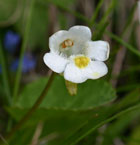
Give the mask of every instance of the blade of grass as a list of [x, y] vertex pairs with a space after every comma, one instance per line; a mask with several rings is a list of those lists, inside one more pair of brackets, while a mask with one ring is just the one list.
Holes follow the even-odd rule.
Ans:
[[135, 1], [135, 3], [131, 9], [126, 23], [124, 27], [123, 31], [121, 35], [123, 37], [129, 29], [129, 28], [132, 23], [133, 18], [134, 19], [135, 12], [137, 7], [137, 3]]
[[[125, 60], [126, 52], [127, 52], [125, 47], [123, 47], [119, 44], [118, 43], [115, 47], [116, 50], [117, 48], [117, 51], [115, 59], [113, 66], [113, 67], [110, 80], [111, 84], [115, 87], [117, 86], [118, 81], [118, 77], [122, 70], [123, 64]], [[136, 9], [136, 3], [134, 3], [134, 4], [130, 10], [131, 11], [127, 14], [128, 16], [128, 17], [125, 23], [122, 33], [121, 32], [120, 37], [126, 41], [128, 41], [131, 37], [132, 32], [134, 25], [133, 27], [134, 19], [133, 21], [135, 11]]]
[[[102, 17], [102, 18], [98, 24], [96, 22], [95, 26], [96, 24], [95, 28], [96, 26], [96, 30], [93, 34], [92, 38], [95, 40], [100, 39], [104, 33], [104, 32], [107, 27], [109, 23], [108, 18], [109, 17], [111, 13], [114, 9], [116, 5], [116, 0], [112, 0], [109, 5], [108, 8], [105, 12], [103, 16]], [[92, 25], [88, 25], [91, 27], [92, 27]]]
[[6, 61], [4, 55], [2, 46], [2, 42], [0, 40], [0, 60], [2, 68], [2, 76], [4, 87], [4, 88], [6, 95], [7, 102], [10, 106], [12, 102], [11, 95], [10, 87], [9, 82], [8, 73], [6, 65]]
[[95, 10], [94, 14], [93, 14], [91, 19], [90, 22], [89, 26], [91, 26], [89, 27], [93, 26], [93, 24], [94, 24], [97, 17], [99, 13], [100, 9], [103, 4], [104, 0], [100, 0]]
[[63, 145], [65, 144], [70, 145], [74, 145], [76, 144], [88, 135], [90, 134], [95, 130], [105, 124], [123, 115], [127, 113], [135, 110], [140, 109], [140, 103], [136, 105], [134, 105], [128, 108], [121, 111], [122, 112], [117, 113], [114, 115], [104, 120], [99, 123], [97, 123], [94, 127], [93, 124], [94, 124], [93, 121], [95, 119], [92, 119], [88, 122], [83, 127], [78, 130], [71, 136], [66, 139], [66, 141], [63, 141], [65, 142], [61, 144]]
[[130, 51], [139, 57], [140, 57], [140, 52], [131, 45], [128, 43], [127, 43], [122, 39], [118, 36], [108, 31], [105, 31], [106, 34], [120, 44], [124, 46]]
[[22, 63], [24, 55], [28, 40], [28, 35], [30, 30], [31, 24], [31, 19], [33, 11], [33, 8], [35, 0], [31, 0], [29, 15], [28, 15], [26, 24], [23, 38], [23, 42], [21, 48], [20, 57], [19, 64], [16, 75], [15, 80], [15, 84], [13, 92], [13, 102], [14, 104], [17, 98], [18, 91], [19, 89], [21, 76], [22, 70]]
[[110, 3], [110, 4], [108, 8], [105, 12], [101, 20], [98, 24], [98, 25], [95, 26], [100, 29], [104, 26], [104, 25], [106, 22], [108, 18], [108, 17], [112, 11], [113, 11], [116, 4], [116, 0], [112, 0]]
[[104, 25], [98, 32], [98, 33], [95, 31], [92, 37], [93, 42], [94, 40], [98, 40], [101, 39], [105, 31], [109, 24], [109, 22], [105, 22], [107, 23], [104, 23]]

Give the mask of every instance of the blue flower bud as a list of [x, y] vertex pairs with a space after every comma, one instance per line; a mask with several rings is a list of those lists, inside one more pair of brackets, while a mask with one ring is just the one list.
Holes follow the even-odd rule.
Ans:
[[11, 30], [9, 31], [5, 34], [4, 41], [4, 46], [7, 51], [11, 53], [15, 52], [16, 49], [20, 42], [20, 36], [12, 31]]
[[[24, 56], [22, 66], [22, 72], [25, 73], [26, 73], [35, 68], [36, 64], [36, 60], [30, 53], [26, 53]], [[17, 70], [19, 62], [19, 59], [16, 59], [11, 65], [11, 70], [14, 72]]]

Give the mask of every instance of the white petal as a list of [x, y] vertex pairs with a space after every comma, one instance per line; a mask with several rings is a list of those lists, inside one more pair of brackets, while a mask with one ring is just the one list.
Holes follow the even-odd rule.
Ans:
[[65, 68], [67, 63], [68, 63], [68, 60], [54, 53], [47, 53], [43, 56], [45, 57], [43, 58], [46, 65], [55, 72], [60, 73], [62, 73], [63, 72]]
[[107, 74], [108, 70], [108, 69], [105, 63], [100, 61], [91, 61], [90, 66], [89, 66], [91, 70], [89, 72], [89, 76], [88, 77], [92, 79], [97, 79]]
[[71, 63], [67, 65], [64, 72], [64, 78], [69, 81], [76, 83], [81, 83], [86, 81], [87, 79], [86, 75], [85, 74], [83, 69], [80, 69], [75, 66], [74, 63]]
[[80, 39], [87, 40], [91, 40], [91, 34], [92, 36], [91, 31], [88, 27], [84, 26], [74, 26], [70, 28], [69, 31], [71, 33], [75, 36], [78, 37], [80, 37]]
[[95, 60], [104, 61], [108, 59], [109, 55], [110, 48], [109, 47], [109, 43], [105, 41], [88, 41], [86, 45], [85, 54], [89, 57], [95, 59]]
[[70, 39], [71, 37], [71, 35], [68, 31], [62, 30], [60, 31], [59, 31], [53, 34], [49, 39], [49, 46], [50, 50], [54, 52], [58, 52], [59, 51], [59, 47], [62, 42], [67, 39]]

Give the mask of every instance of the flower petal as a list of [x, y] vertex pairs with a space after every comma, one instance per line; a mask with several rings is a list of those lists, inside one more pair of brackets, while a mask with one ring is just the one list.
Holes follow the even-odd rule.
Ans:
[[87, 79], [87, 78], [82, 69], [77, 68], [73, 63], [69, 63], [66, 67], [64, 73], [64, 78], [69, 81], [71, 82], [78, 83], [82, 83], [86, 81]]
[[60, 73], [62, 73], [64, 71], [65, 67], [68, 62], [68, 60], [54, 53], [47, 53], [43, 56], [45, 57], [43, 58], [46, 65], [55, 72]]
[[49, 47], [51, 51], [55, 52], [59, 52], [59, 47], [61, 43], [65, 40], [69, 38], [71, 38], [70, 33], [68, 31], [62, 30], [60, 31], [59, 31], [53, 34], [49, 39]]
[[89, 68], [90, 67], [89, 75], [88, 73], [88, 78], [95, 79], [97, 79], [107, 74], [108, 70], [108, 69], [105, 63], [100, 61], [91, 61]]
[[92, 36], [91, 31], [88, 27], [84, 26], [79, 26], [81, 25], [77, 26], [74, 26], [69, 29], [69, 33], [70, 32], [75, 36], [77, 37], [78, 35], [81, 39], [86, 40], [91, 40], [91, 34]]
[[109, 52], [110, 50], [108, 42], [104, 41], [88, 41], [86, 45], [86, 48], [85, 53], [87, 56], [96, 60], [103, 61], [107, 60], [109, 56]]

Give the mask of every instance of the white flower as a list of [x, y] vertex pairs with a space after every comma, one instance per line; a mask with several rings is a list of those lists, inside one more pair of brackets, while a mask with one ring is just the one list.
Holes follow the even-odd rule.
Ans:
[[67, 31], [63, 30], [59, 31], [54, 34], [49, 38], [49, 42], [50, 52], [45, 54], [44, 57], [44, 61], [47, 66], [55, 72], [60, 73], [64, 73], [64, 78], [69, 81], [76, 83], [81, 83], [87, 80], [88, 79], [97, 79], [107, 74], [108, 70], [106, 65], [103, 61], [107, 60], [109, 56], [109, 45], [107, 42], [103, 41], [91, 41], [91, 32], [89, 28], [85, 26], [73, 26]]

